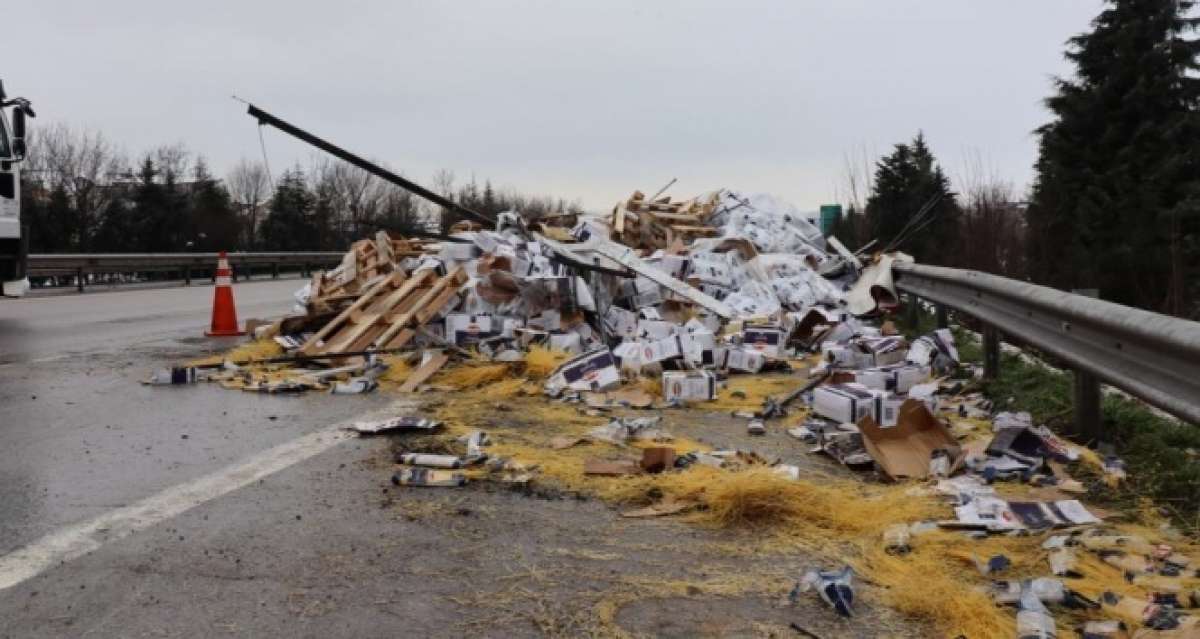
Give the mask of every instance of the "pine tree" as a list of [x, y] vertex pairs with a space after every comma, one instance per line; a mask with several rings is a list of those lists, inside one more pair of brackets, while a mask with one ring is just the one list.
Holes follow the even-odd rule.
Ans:
[[230, 195], [224, 186], [212, 177], [203, 158], [198, 157], [195, 165], [190, 207], [196, 238], [196, 249], [205, 251], [234, 250], [237, 246], [239, 223]]
[[[894, 247], [913, 255], [920, 262], [945, 264], [954, 262], [953, 247], [958, 214], [958, 208], [947, 177], [936, 161], [925, 140], [920, 131], [910, 144], [896, 144], [892, 153], [877, 161], [872, 192], [866, 204], [865, 213], [871, 238], [858, 238], [864, 241], [877, 240], [876, 249], [894, 244], [903, 232], [908, 238]], [[913, 221], [914, 216], [930, 203], [934, 203], [921, 219]]]
[[135, 245], [134, 251], [167, 252], [182, 250], [180, 246], [172, 246], [171, 239], [174, 224], [171, 219], [170, 199], [162, 184], [158, 184], [157, 177], [159, 172], [152, 158], [147, 156], [143, 160], [137, 176], [139, 180], [134, 192], [134, 205], [137, 233], [130, 243]]
[[1104, 299], [1176, 313], [1186, 312], [1188, 272], [1198, 254], [1195, 247], [1200, 195], [1200, 164], [1196, 149], [1200, 136], [1200, 121], [1197, 116], [1200, 82], [1195, 76], [1200, 43], [1182, 36], [1198, 27], [1198, 19], [1186, 17], [1194, 2], [1171, 0], [1107, 0], [1106, 7], [1092, 23], [1092, 31], [1070, 38], [1065, 56], [1076, 65], [1075, 78], [1055, 80], [1057, 92], [1045, 101], [1055, 119], [1037, 130], [1040, 140], [1036, 180], [1027, 219], [1031, 276], [1037, 281], [1061, 288], [1099, 288]]
[[261, 227], [264, 243], [269, 250], [289, 251], [310, 250], [318, 246], [317, 232], [312, 220], [313, 197], [308, 188], [303, 171], [298, 167], [284, 173], [279, 182], [270, 203], [267, 216]]

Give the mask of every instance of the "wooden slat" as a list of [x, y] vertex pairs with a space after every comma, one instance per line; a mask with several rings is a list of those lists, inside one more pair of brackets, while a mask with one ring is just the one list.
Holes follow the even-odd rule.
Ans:
[[320, 328], [301, 348], [300, 352], [307, 354], [313, 354], [313, 349], [341, 326], [356, 313], [365, 307], [378, 295], [384, 291], [387, 287], [401, 284], [405, 278], [403, 272], [395, 272], [391, 277], [383, 279], [361, 296], [350, 306], [343, 311], [331, 321]]
[[428, 379], [444, 366], [449, 361], [449, 355], [439, 352], [430, 357], [428, 361], [420, 366], [410, 374], [403, 384], [399, 388], [399, 392], [410, 393], [415, 391], [417, 387]]
[[414, 274], [393, 291], [387, 294], [378, 305], [373, 305], [371, 314], [363, 313], [364, 321], [342, 330], [326, 341], [325, 347], [318, 352], [335, 352], [351, 350], [348, 345], [362, 342], [365, 336], [371, 337], [365, 342], [370, 343], [387, 326], [382, 320], [399, 304], [408, 296], [419, 290], [421, 286], [436, 276], [431, 270], [424, 270]]
[[467, 281], [468, 277], [464, 268], [460, 266], [452, 272], [443, 277], [424, 294], [419, 299], [412, 309], [393, 320], [384, 332], [376, 338], [373, 343], [376, 348], [391, 341], [402, 329], [407, 328], [409, 323], [420, 313], [443, 293], [449, 286], [456, 290]]

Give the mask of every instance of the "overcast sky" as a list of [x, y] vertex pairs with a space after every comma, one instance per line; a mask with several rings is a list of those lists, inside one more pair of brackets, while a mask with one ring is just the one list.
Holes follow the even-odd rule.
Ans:
[[[41, 125], [55, 120], [101, 129], [132, 155], [162, 143], [180, 142], [207, 157], [215, 173], [222, 174], [240, 158], [262, 158], [255, 124], [229, 96], [235, 93], [313, 133], [387, 164], [426, 184], [439, 168], [525, 191], [578, 199], [589, 208], [604, 208], [636, 189], [653, 192], [674, 176], [680, 179], [672, 194], [689, 195], [721, 187], [776, 193], [807, 209], [832, 201], [839, 195], [847, 155], [880, 154], [922, 129], [948, 172], [958, 178], [972, 157], [981, 157], [988, 170], [1025, 189], [1037, 151], [1032, 130], [1049, 118], [1040, 102], [1051, 90], [1051, 76], [1071, 72], [1061, 56], [1065, 39], [1085, 29], [1100, 7], [1099, 0], [967, 0], [593, 1], [263, 1], [43, 0], [5, 2], [4, 56], [0, 76], [9, 92], [34, 99]], [[272, 171], [313, 158], [311, 149], [267, 128], [266, 146]]]

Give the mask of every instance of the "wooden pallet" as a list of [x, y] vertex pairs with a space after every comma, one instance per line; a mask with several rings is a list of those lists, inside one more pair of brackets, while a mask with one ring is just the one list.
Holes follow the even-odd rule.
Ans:
[[437, 316], [445, 306], [452, 301], [468, 278], [465, 269], [461, 267], [451, 273], [439, 278], [432, 269], [423, 269], [406, 277], [400, 270], [383, 277], [369, 288], [356, 300], [310, 338], [301, 348], [301, 352], [310, 355], [360, 351], [369, 349], [402, 348], [415, 334], [415, 330]]
[[315, 273], [311, 282], [309, 309], [310, 314], [335, 312], [343, 308], [384, 277], [402, 269], [401, 265], [405, 259], [427, 255], [435, 250], [436, 243], [426, 240], [405, 238], [392, 235], [385, 231], [379, 231], [372, 240], [361, 240], [354, 243], [344, 256], [340, 265], [331, 271]]
[[714, 237], [719, 235], [719, 230], [707, 224], [707, 220], [715, 210], [717, 202], [716, 195], [702, 200], [696, 198], [674, 202], [668, 196], [649, 202], [641, 192], [636, 192], [627, 200], [617, 204], [614, 208], [611, 220], [614, 238], [627, 246], [640, 249], [657, 249], [666, 248], [679, 240], [690, 240], [700, 237]]

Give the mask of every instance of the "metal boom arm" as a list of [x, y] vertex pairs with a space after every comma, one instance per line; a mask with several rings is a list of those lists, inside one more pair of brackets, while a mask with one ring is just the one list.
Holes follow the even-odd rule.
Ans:
[[456, 211], [484, 223], [495, 224], [495, 220], [483, 214], [456, 203], [407, 179], [311, 134], [283, 120], [260, 109], [249, 103], [247, 113], [258, 120], [260, 126], [266, 124], [329, 153], [363, 170], [413, 193], [445, 208]]

